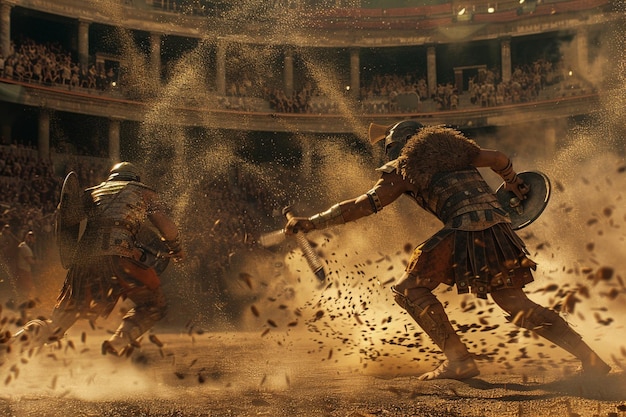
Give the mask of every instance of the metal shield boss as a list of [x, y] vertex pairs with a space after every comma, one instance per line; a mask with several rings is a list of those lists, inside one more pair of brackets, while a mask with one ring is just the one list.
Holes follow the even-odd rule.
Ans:
[[57, 209], [55, 229], [57, 242], [62, 266], [67, 269], [72, 265], [80, 236], [81, 228], [81, 221], [87, 217], [83, 206], [82, 197], [82, 190], [76, 173], [73, 171], [67, 174], [62, 187], [60, 199]]
[[508, 213], [511, 220], [511, 225], [514, 230], [518, 230], [529, 225], [533, 222], [541, 215], [548, 203], [551, 191], [551, 186], [549, 178], [543, 173], [536, 171], [519, 172], [518, 175], [529, 188], [528, 192], [525, 200], [521, 200], [512, 192], [505, 189], [505, 183], [501, 184], [496, 191], [496, 195], [498, 200], [502, 206]]

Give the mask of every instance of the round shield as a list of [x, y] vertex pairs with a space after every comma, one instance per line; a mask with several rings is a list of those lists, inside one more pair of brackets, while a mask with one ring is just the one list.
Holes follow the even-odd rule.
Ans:
[[168, 247], [167, 248], [157, 232], [152, 227], [144, 226], [140, 230], [137, 236], [137, 240], [136, 245], [143, 253], [140, 259], [140, 262], [149, 267], [154, 268], [158, 275], [160, 275], [164, 272], [168, 265], [170, 260]]
[[508, 213], [511, 220], [511, 225], [514, 230], [518, 230], [529, 225], [533, 222], [541, 215], [549, 200], [551, 191], [551, 187], [549, 179], [545, 174], [535, 171], [520, 172], [517, 177], [520, 177], [529, 188], [529, 191], [526, 195], [526, 199], [521, 200], [512, 192], [505, 189], [505, 183], [501, 184], [496, 191], [496, 195], [499, 202]]
[[57, 244], [59, 249], [60, 259], [63, 267], [67, 269], [72, 265], [80, 236], [81, 227], [81, 221], [86, 218], [86, 215], [82, 200], [82, 191], [76, 173], [72, 171], [66, 177], [63, 184], [59, 203], [57, 207], [55, 228]]

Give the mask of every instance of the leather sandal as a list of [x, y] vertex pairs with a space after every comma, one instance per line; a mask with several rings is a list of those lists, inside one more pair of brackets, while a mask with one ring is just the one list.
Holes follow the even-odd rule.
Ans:
[[434, 370], [421, 375], [418, 379], [422, 381], [440, 379], [449, 379], [462, 380], [474, 377], [480, 374], [475, 362], [471, 356], [468, 355], [462, 358], [453, 361], [447, 360], [443, 362]]

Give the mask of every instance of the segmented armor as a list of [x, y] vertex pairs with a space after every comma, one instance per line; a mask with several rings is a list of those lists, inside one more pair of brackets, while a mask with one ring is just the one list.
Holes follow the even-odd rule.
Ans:
[[150, 202], [153, 198], [145, 198], [154, 195], [154, 191], [142, 183], [133, 181], [107, 181], [97, 186], [87, 189], [88, 197], [93, 202], [89, 212], [87, 229], [81, 243], [84, 256], [97, 255], [115, 255], [132, 258], [134, 254], [136, 237], [150, 210]]
[[[499, 223], [511, 223], [509, 218], [489, 186], [475, 167], [468, 167], [462, 170], [436, 173], [430, 177], [429, 185], [423, 193], [407, 193], [418, 205], [436, 216], [443, 223], [446, 228], [462, 230], [481, 230]], [[379, 168], [378, 171], [390, 173], [395, 172], [399, 173], [398, 160], [394, 160]]]
[[75, 310], [88, 317], [107, 316], [114, 306], [119, 297], [141, 288], [158, 288], [160, 283], [156, 272], [137, 261], [141, 253], [136, 247], [136, 237], [157, 200], [156, 192], [142, 183], [135, 181], [114, 181], [108, 180], [96, 186], [86, 189], [84, 197], [88, 215], [87, 226], [79, 245], [77, 253], [78, 260], [68, 272], [65, 283], [58, 300], [58, 306], [65, 310]]

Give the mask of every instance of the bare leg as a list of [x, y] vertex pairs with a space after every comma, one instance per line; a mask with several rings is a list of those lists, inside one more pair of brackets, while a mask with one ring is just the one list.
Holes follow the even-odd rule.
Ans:
[[581, 336], [572, 329], [563, 318], [554, 311], [541, 306], [530, 300], [521, 289], [508, 288], [494, 291], [491, 295], [495, 303], [510, 315], [508, 319], [518, 326], [532, 331], [560, 347], [582, 361], [583, 373], [594, 376], [604, 376], [610, 371], [610, 367], [583, 341]]

